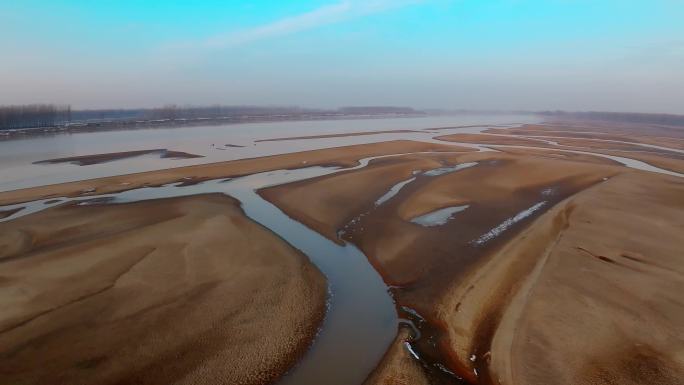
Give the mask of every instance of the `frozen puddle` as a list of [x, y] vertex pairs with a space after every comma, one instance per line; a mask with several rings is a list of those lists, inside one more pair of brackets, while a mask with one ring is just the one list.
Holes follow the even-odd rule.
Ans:
[[386, 193], [382, 196], [375, 202], [375, 206], [378, 206], [384, 203], [393, 197], [406, 185], [412, 182], [417, 178], [413, 177], [411, 178], [403, 181], [396, 184]]
[[518, 222], [528, 217], [545, 205], [548, 201], [542, 201], [520, 212], [513, 217], [507, 219], [496, 227], [481, 236], [476, 240], [473, 243], [477, 245], [481, 245], [492, 239], [496, 237]]
[[464, 205], [460, 206], [456, 206], [448, 207], [441, 209], [416, 217], [411, 220], [412, 223], [420, 225], [426, 227], [431, 227], [443, 225], [453, 218], [455, 214], [463, 211], [469, 207], [469, 205]]

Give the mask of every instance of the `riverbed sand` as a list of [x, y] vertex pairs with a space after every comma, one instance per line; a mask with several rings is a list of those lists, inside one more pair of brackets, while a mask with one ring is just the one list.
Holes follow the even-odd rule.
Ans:
[[[616, 167], [614, 162], [591, 156], [557, 157], [562, 151], [518, 149], [514, 154], [417, 155], [369, 165], [366, 169], [266, 189], [260, 193], [289, 214], [331, 237], [339, 236], [360, 246], [389, 285], [399, 305], [415, 309], [434, 326], [442, 330], [436, 346], [446, 367], [468, 381], [480, 384], [675, 384], [684, 374], [684, 360], [681, 353], [684, 318], [684, 304], [677, 295], [684, 289], [683, 266], [678, 254], [684, 247], [679, 235], [684, 227], [684, 183], [679, 178]], [[411, 366], [401, 363], [407, 356], [403, 338], [398, 338], [368, 383], [390, 384], [422, 380], [419, 373], [407, 374]], [[373, 202], [393, 185], [411, 176], [413, 171], [432, 165], [478, 162], [477, 166], [435, 178], [420, 178], [404, 187], [395, 197], [376, 208]], [[442, 207], [470, 205], [445, 225], [428, 229], [408, 222], [411, 218]], [[489, 242], [476, 244], [479, 235], [541, 201], [547, 201], [541, 210]], [[326, 210], [303, 203], [316, 201], [325, 202]]]
[[242, 212], [237, 201], [227, 196], [215, 194], [113, 205], [63, 205], [0, 224], [0, 377], [1, 384], [267, 384], [282, 374], [305, 352], [315, 335], [325, 313], [326, 279], [307, 258], [266, 229], [248, 219]]
[[[191, 183], [211, 178], [229, 177], [276, 169], [318, 165], [352, 166], [365, 156], [427, 151], [444, 153], [403, 155], [371, 161], [369, 167], [262, 190], [260, 194], [297, 220], [335, 241], [345, 240], [359, 245], [390, 287], [398, 305], [417, 311], [431, 327], [426, 341], [417, 344], [418, 353], [438, 357], [445, 369], [477, 384], [676, 384], [684, 375], [683, 343], [684, 306], [677, 294], [684, 290], [681, 233], [684, 228], [684, 183], [679, 178], [630, 170], [598, 156], [571, 153], [547, 144], [538, 149], [497, 147], [504, 152], [473, 153], [463, 147], [403, 141], [394, 141], [190, 167], [0, 193], [0, 203], [13, 203], [45, 197], [95, 194], [180, 181]], [[175, 211], [162, 201], [137, 204], [158, 214], [124, 215], [119, 207], [110, 214], [116, 221], [95, 215], [76, 226], [45, 226], [49, 220], [26, 223], [42, 230], [2, 232], [4, 264], [13, 268], [0, 285], [20, 285], [8, 302], [0, 346], [10, 346], [2, 373], [39, 362], [52, 362], [45, 367], [68, 377], [88, 370], [130, 383], [148, 383], [147, 371], [193, 383], [216, 370], [224, 370], [228, 355], [244, 357], [245, 368], [255, 361], [250, 354], [266, 349], [274, 359], [248, 373], [280, 373], [276, 351], [298, 352], [310, 340], [310, 327], [296, 342], [283, 342], [270, 335], [249, 335], [256, 340], [243, 355], [223, 343], [232, 336], [223, 325], [226, 318], [247, 311], [238, 324], [246, 330], [270, 329], [275, 321], [286, 323], [273, 334], [291, 330], [295, 318], [315, 325], [316, 311], [301, 315], [301, 296], [281, 287], [306, 287], [311, 294], [321, 275], [300, 255], [275, 238], [266, 244], [292, 256], [283, 272], [281, 259], [249, 249], [255, 239], [244, 235], [245, 227], [259, 229], [267, 240], [274, 236], [240, 215], [215, 220], [222, 211], [197, 197], [172, 200]], [[235, 298], [217, 289], [234, 287], [220, 278], [225, 271], [212, 264], [187, 269], [187, 258], [171, 253], [173, 263], [167, 264], [162, 254], [169, 237], [165, 227], [182, 219], [190, 251], [206, 256], [239, 244], [239, 261], [258, 263], [269, 275], [254, 283], [256, 275], [244, 276], [247, 293], [265, 293], [255, 299], [259, 311], [251, 312], [247, 294]], [[425, 369], [407, 350], [408, 330], [403, 327], [381, 363], [366, 382], [372, 385], [421, 384], [427, 381]], [[107, 351], [100, 351], [97, 334], [76, 333], [82, 323], [96, 331], [112, 324], [116, 331], [131, 330], [133, 340], [142, 342], [141, 358], [127, 361], [126, 341], [103, 336]], [[469, 206], [443, 225], [428, 228], [411, 222], [414, 217], [452, 206]], [[477, 164], [456, 172], [427, 177], [423, 171], [469, 163]], [[178, 288], [159, 293], [154, 286], [169, 281], [167, 274], [182, 275]], [[377, 200], [397, 183], [416, 177], [393, 197], [377, 206]], [[105, 271], [110, 286], [122, 285], [131, 291], [116, 291], [92, 280], [93, 272]], [[491, 238], [484, 236], [532, 207], [538, 207]], [[59, 207], [37, 215], [63, 215], [88, 207]], [[661, 155], [595, 147], [596, 152], [657, 156]], [[650, 144], [675, 136], [669, 128], [661, 128]], [[573, 125], [555, 127], [558, 132], [582, 133], [586, 128]], [[20, 344], [23, 337], [14, 330], [33, 330], [38, 336]], [[633, 132], [602, 127], [606, 135], [627, 135]], [[213, 304], [216, 300], [229, 303], [229, 316]], [[73, 258], [79, 268], [75, 272], [60, 266]], [[544, 133], [548, 126], [526, 126], [527, 132]], [[143, 235], [125, 243], [113, 240], [128, 237], [130, 233]], [[295, 295], [287, 304], [273, 300], [279, 296]], [[116, 249], [125, 253], [125, 258], [112, 258]], [[182, 329], [168, 319], [194, 326]], [[109, 320], [126, 315], [120, 325]], [[159, 223], [146, 223], [147, 218], [161, 218]], [[32, 316], [38, 317], [23, 325], [15, 325]], [[55, 299], [62, 302], [56, 309], [49, 305]], [[311, 299], [305, 307], [320, 309]], [[4, 224], [15, 226], [27, 217]], [[33, 361], [35, 350], [45, 355]], [[70, 247], [84, 251], [72, 256]], [[181, 263], [185, 276], [175, 271]], [[65, 312], [74, 307], [77, 317]], [[127, 320], [142, 317], [139, 324]], [[104, 295], [108, 301], [94, 301]]]
[[681, 257], [684, 241], [680, 235], [684, 226], [684, 183], [677, 178], [640, 172], [621, 174], [571, 197], [543, 215], [521, 234], [493, 255], [486, 264], [472, 271], [450, 289], [439, 306], [440, 315], [448, 326], [449, 344], [460, 364], [472, 370], [472, 378], [480, 383], [521, 384], [679, 384], [684, 375], [684, 358], [681, 353], [684, 345], [684, 302], [679, 294], [684, 290], [684, 266]]
[[[513, 156], [494, 152], [466, 154], [418, 154], [374, 161], [364, 169], [345, 172], [261, 190], [260, 194], [288, 214], [336, 241], [343, 230], [342, 238], [357, 243], [389, 284], [400, 286], [414, 284], [430, 291], [440, 285], [431, 270], [444, 270], [446, 264], [457, 264], [462, 266], [474, 251], [469, 243], [515, 214], [543, 200], [559, 200], [563, 197], [615, 174], [620, 168], [560, 160], [550, 163], [547, 159], [525, 156]], [[426, 228], [410, 222], [412, 218], [446, 207], [468, 205], [467, 209], [457, 215], [460, 219], [435, 228]], [[379, 206], [374, 205], [392, 186], [411, 177], [417, 178], [400, 190], [396, 197]], [[438, 176], [415, 174], [417, 170], [425, 171], [458, 164], [474, 165], [459, 171]], [[426, 304], [433, 293], [424, 292], [419, 303]], [[432, 283], [425, 286], [416, 283], [423, 278]]]

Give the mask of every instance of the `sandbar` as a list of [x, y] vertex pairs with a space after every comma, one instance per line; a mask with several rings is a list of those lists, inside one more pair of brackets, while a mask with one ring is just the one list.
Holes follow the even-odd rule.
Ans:
[[66, 204], [0, 224], [0, 287], [3, 294], [0, 299], [0, 382], [11, 384], [269, 384], [289, 369], [308, 348], [324, 316], [327, 291], [326, 280], [308, 258], [263, 227], [246, 218], [236, 200], [220, 194], [213, 194], [123, 204], [82, 206]]
[[180, 159], [200, 158], [204, 156], [183, 152], [164, 149], [151, 149], [149, 150], [144, 150], [108, 153], [58, 158], [43, 160], [34, 162], [34, 164], [52, 164], [69, 163], [81, 166], [85, 166], [110, 162], [130, 158], [144, 155], [157, 154], [161, 158]]

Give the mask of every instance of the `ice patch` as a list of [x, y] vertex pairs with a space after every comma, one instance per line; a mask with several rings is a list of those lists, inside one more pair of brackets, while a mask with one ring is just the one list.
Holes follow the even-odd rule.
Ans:
[[437, 176], [457, 171], [477, 165], [477, 162], [468, 162], [466, 163], [462, 163], [454, 166], [448, 167], [442, 167], [430, 170], [425, 172], [424, 175], [429, 176]]
[[396, 184], [386, 193], [382, 196], [375, 202], [375, 206], [378, 206], [384, 203], [393, 197], [406, 185], [412, 182], [417, 178], [413, 177], [411, 178], [403, 181]]
[[492, 239], [496, 237], [505, 231], [510, 227], [516, 223], [528, 217], [547, 203], [547, 201], [542, 201], [529, 208], [520, 212], [513, 217], [507, 219], [496, 227], [481, 236], [473, 242], [477, 245], [481, 245]]
[[426, 227], [431, 227], [443, 225], [453, 218], [454, 214], [458, 213], [463, 211], [469, 207], [469, 205], [463, 205], [461, 206], [456, 206], [448, 207], [441, 209], [416, 217], [411, 220], [412, 223], [420, 225]]

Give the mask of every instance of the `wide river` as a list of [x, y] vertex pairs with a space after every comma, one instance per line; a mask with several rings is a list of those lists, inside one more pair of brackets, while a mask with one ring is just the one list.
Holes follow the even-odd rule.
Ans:
[[[461, 115], [457, 116], [434, 116], [407, 118], [296, 121], [204, 126], [196, 126], [93, 132], [33, 136], [19, 139], [0, 140], [0, 191], [145, 171], [294, 152], [356, 144], [378, 142], [395, 139], [429, 139], [437, 133], [399, 133], [287, 141], [258, 142], [260, 140], [286, 137], [394, 130], [420, 130], [434, 128], [478, 125], [519, 124], [539, 121], [536, 116], [504, 115]], [[108, 163], [85, 166], [66, 164], [33, 164], [33, 162], [55, 158], [139, 150], [159, 149], [160, 148], [186, 152], [203, 156], [203, 158], [185, 159], [160, 159], [157, 155], [141, 156]], [[468, 128], [448, 132], [468, 132]]]

